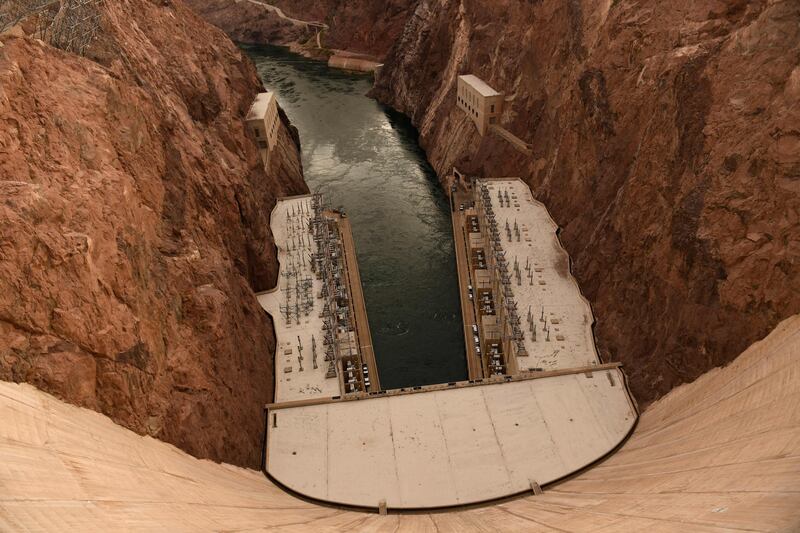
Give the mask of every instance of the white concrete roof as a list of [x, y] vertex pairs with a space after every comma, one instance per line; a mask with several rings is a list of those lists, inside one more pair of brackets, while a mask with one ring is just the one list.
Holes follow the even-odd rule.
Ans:
[[[512, 274], [512, 288], [525, 335], [525, 345], [529, 355], [517, 359], [520, 371], [538, 368], [549, 370], [579, 367], [599, 363], [592, 328], [594, 320], [591, 308], [570, 271], [568, 255], [557, 236], [557, 226], [544, 205], [533, 198], [530, 188], [518, 178], [484, 180], [489, 189], [503, 248]], [[537, 326], [536, 342], [528, 326], [527, 317], [529, 309]], [[501, 207], [497, 197], [498, 192], [508, 192], [511, 205]], [[550, 329], [550, 341], [546, 340], [541, 319], [542, 307]], [[521, 284], [517, 284], [513, 271], [515, 258], [519, 263], [522, 275]], [[513, 230], [516, 221], [522, 234], [518, 242]], [[506, 220], [512, 229], [512, 239], [508, 239], [505, 229]], [[529, 280], [526, 263], [533, 275], [533, 285]]]
[[491, 87], [485, 82], [476, 76], [471, 74], [469, 75], [463, 75], [458, 77], [461, 79], [472, 87], [479, 92], [479, 94], [486, 97], [493, 96], [497, 96], [501, 94], [497, 91]]
[[[278, 285], [275, 289], [258, 295], [258, 302], [272, 316], [277, 340], [275, 359], [275, 401], [289, 401], [316, 398], [329, 398], [340, 394], [339, 378], [326, 378], [328, 362], [324, 361], [325, 353], [322, 311], [322, 300], [317, 297], [322, 289], [322, 281], [317, 279], [310, 267], [309, 254], [316, 252], [316, 245], [305, 230], [311, 217], [311, 196], [301, 196], [279, 200], [272, 212], [270, 222], [278, 253], [279, 268]], [[307, 276], [312, 279], [313, 307], [307, 316], [302, 316], [299, 325], [295, 319], [287, 322], [279, 307], [285, 303], [285, 292], [288, 286], [294, 303], [295, 278], [282, 275], [289, 270], [298, 271], [301, 278]], [[317, 368], [313, 369], [312, 354], [312, 344], [315, 340], [317, 348]], [[300, 368], [298, 336], [302, 344], [302, 372]], [[301, 237], [306, 239], [307, 245], [299, 245]]]
[[275, 96], [274, 92], [268, 91], [267, 92], [259, 93], [251, 106], [246, 118], [247, 121], [253, 120], [264, 119], [271, 103]]
[[637, 420], [620, 371], [615, 369], [594, 372], [591, 378], [582, 373], [490, 385], [476, 386], [273, 410], [268, 431], [268, 471], [282, 484], [306, 496], [343, 504], [377, 507], [381, 499], [391, 508], [424, 508], [480, 502], [530, 490], [532, 481], [543, 484], [563, 477], [605, 455], [624, 439]]

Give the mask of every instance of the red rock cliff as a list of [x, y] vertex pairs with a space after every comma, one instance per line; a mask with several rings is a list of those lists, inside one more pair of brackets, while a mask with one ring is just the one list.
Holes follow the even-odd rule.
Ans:
[[[233, 0], [187, 0], [188, 4], [209, 21], [223, 29], [234, 39], [241, 42], [298, 46], [307, 42], [307, 52], [313, 56], [316, 46], [316, 31], [288, 21], [286, 17], [304, 21], [322, 22], [328, 25], [328, 29], [322, 33], [320, 43], [326, 49], [335, 49], [364, 54], [379, 59], [384, 58], [401, 34], [417, 0], [248, 0], [237, 2]], [[264, 4], [280, 8], [284, 15], [283, 19], [273, 10], [265, 8]]]
[[[596, 0], [482, 1], [422, 0], [388, 59], [374, 91], [378, 98], [412, 117], [421, 132], [421, 142], [439, 174], [453, 167], [490, 176], [521, 175], [562, 226], [562, 238], [574, 262], [575, 272], [599, 319], [596, 332], [605, 358], [624, 361], [637, 398], [648, 402], [676, 385], [730, 360], [784, 318], [800, 311], [800, 5], [797, 1]], [[523, 156], [498, 137], [482, 137], [455, 104], [457, 74], [474, 73], [506, 95], [504, 126], [534, 146], [533, 157]], [[701, 354], [687, 360], [683, 354]]]
[[85, 58], [66, 53], [28, 37], [0, 37], [0, 369], [0, 379], [30, 382], [73, 403], [103, 412], [120, 424], [177, 445], [195, 455], [247, 466], [259, 464], [263, 404], [271, 400], [274, 339], [271, 323], [256, 301], [253, 293], [275, 284], [277, 266], [268, 221], [276, 196], [306, 192], [296, 144], [284, 116], [279, 146], [265, 172], [242, 120], [261, 85], [251, 64], [222, 33], [201, 21], [179, 1], [118, 0], [101, 4], [102, 31]]

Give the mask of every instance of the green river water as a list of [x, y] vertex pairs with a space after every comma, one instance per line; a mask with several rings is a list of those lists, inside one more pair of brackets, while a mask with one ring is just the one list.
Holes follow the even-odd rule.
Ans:
[[309, 60], [278, 47], [242, 45], [243, 49], [253, 60], [266, 87], [276, 92], [280, 104], [300, 133], [306, 181], [312, 191], [321, 190], [332, 207], [342, 207], [351, 219], [382, 388], [388, 389], [455, 381], [467, 379], [449, 204], [417, 140], [417, 132], [406, 117], [365, 96], [372, 84], [371, 77], [328, 68], [325, 63]]

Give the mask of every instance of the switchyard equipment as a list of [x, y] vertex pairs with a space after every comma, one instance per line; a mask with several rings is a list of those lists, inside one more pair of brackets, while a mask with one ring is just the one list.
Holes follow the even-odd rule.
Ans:
[[[370, 337], [358, 323], [366, 321], [355, 255], [352, 248], [349, 225], [340, 212], [326, 208], [323, 194], [316, 194], [279, 200], [272, 214], [272, 228], [279, 251], [280, 271], [278, 290], [258, 295], [263, 307], [276, 317], [276, 333], [280, 343], [275, 358], [284, 357], [281, 363], [276, 359], [276, 366], [283, 367], [283, 373], [277, 372], [276, 399], [283, 400], [363, 393], [378, 389], [377, 373], [368, 374], [344, 372], [346, 367], [366, 364], [375, 369]], [[306, 364], [310, 345], [311, 365]], [[357, 298], [353, 294], [353, 287], [357, 287]], [[285, 338], [295, 338], [293, 343]]]

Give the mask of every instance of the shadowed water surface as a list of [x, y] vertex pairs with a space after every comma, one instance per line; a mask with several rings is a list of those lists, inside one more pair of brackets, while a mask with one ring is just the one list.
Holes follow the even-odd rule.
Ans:
[[305, 178], [312, 190], [321, 190], [332, 207], [343, 207], [351, 219], [382, 388], [387, 389], [464, 380], [467, 375], [449, 207], [435, 175], [417, 141], [417, 133], [407, 118], [365, 96], [371, 86], [371, 77], [330, 69], [323, 63], [307, 60], [279, 47], [242, 46], [254, 62], [266, 87], [276, 92], [281, 105], [300, 132]]

